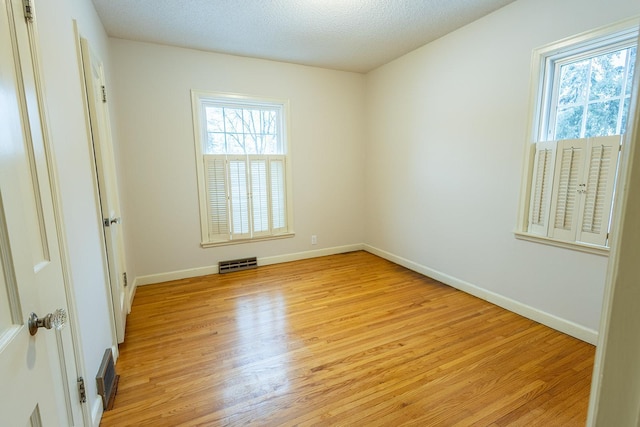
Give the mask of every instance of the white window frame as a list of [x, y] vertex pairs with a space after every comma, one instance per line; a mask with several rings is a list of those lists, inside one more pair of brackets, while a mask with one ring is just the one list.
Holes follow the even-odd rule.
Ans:
[[[235, 94], [191, 90], [194, 133], [194, 138], [201, 235], [201, 247], [207, 247], [293, 237], [295, 234], [293, 228], [293, 206], [291, 162], [291, 148], [289, 126], [289, 100], [266, 98]], [[285, 226], [278, 228], [270, 226], [268, 231], [253, 231], [252, 224], [248, 233], [233, 232], [233, 214], [230, 204], [232, 193], [227, 181], [224, 190], [224, 201], [220, 203], [225, 205], [228, 229], [216, 234], [210, 227], [209, 202], [208, 198], [210, 182], [206, 171], [209, 166], [216, 164], [220, 173], [226, 173], [232, 162], [245, 163], [247, 183], [252, 180], [251, 165], [255, 163], [264, 162], [268, 179], [266, 186], [269, 186], [272, 164], [279, 164], [280, 173], [284, 173], [284, 200], [281, 204], [285, 212]], [[221, 155], [205, 154], [204, 145], [208, 139], [206, 124], [206, 114], [203, 104], [212, 103], [233, 104], [243, 107], [277, 107], [280, 111], [282, 122], [280, 131], [284, 153], [263, 155], [239, 155], [235, 154]], [[270, 203], [272, 199], [272, 191], [268, 190], [268, 195]], [[271, 209], [268, 214], [271, 225]]]
[[[578, 35], [534, 50], [532, 60], [530, 95], [531, 103], [530, 107], [528, 133], [523, 164], [523, 170], [516, 228], [514, 232], [516, 238], [595, 254], [607, 256], [609, 252], [609, 247], [568, 240], [561, 237], [555, 238], [538, 231], [531, 232], [529, 226], [531, 211], [532, 187], [536, 170], [536, 147], [550, 148], [544, 145], [550, 137], [550, 128], [552, 101], [551, 86], [549, 81], [555, 77], [552, 71], [552, 60], [557, 67], [562, 61], [556, 59], [562, 56], [570, 55], [578, 49], [588, 49], [593, 52], [618, 43], [624, 44], [623, 40], [632, 38], [638, 41], [638, 29], [640, 25], [640, 18], [637, 17]], [[554, 147], [553, 152], [554, 159], [556, 153]]]

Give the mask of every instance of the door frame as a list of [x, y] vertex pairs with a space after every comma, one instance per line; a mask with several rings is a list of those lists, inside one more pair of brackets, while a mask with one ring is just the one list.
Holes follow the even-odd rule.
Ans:
[[640, 220], [637, 215], [637, 208], [640, 204], [640, 186], [637, 178], [640, 174], [640, 73], [638, 69], [640, 65], [640, 55], [636, 59], [636, 65], [624, 148], [621, 154], [619, 182], [614, 209], [614, 227], [612, 231], [612, 242], [606, 277], [601, 318], [593, 371], [587, 423], [589, 427], [616, 425], [631, 425], [640, 421], [640, 406], [637, 401], [640, 394], [640, 364], [637, 360], [640, 356], [640, 335], [637, 330], [640, 325], [640, 313], [637, 309], [638, 281], [640, 274], [640, 266], [637, 262], [638, 248], [640, 241]]
[[[113, 342], [116, 343], [112, 348], [114, 360], [118, 360], [119, 352], [117, 343], [124, 342], [124, 324], [118, 333], [118, 319], [123, 315], [119, 311], [118, 297], [119, 275], [113, 276], [113, 268], [110, 260], [106, 234], [107, 230], [103, 223], [104, 219], [102, 194], [99, 183], [105, 179], [100, 177], [101, 172], [97, 164], [98, 158], [96, 151], [100, 149], [96, 144], [93, 134], [90, 100], [89, 101], [87, 82], [85, 78], [85, 66], [83, 42], [89, 47], [89, 42], [81, 36], [76, 20], [74, 18], [73, 27], [80, 70], [81, 89], [84, 95], [82, 99], [89, 146], [89, 152], [92, 157], [91, 166], [91, 173], [94, 178], [93, 184], [97, 211], [99, 215], [98, 220], [103, 231], [100, 235], [100, 240], [103, 248], [102, 257], [107, 294], [112, 304], [108, 304]], [[130, 302], [128, 292], [125, 291], [125, 299], [124, 316], [128, 315], [130, 310]], [[110, 127], [107, 131], [111, 133]], [[112, 150], [112, 146], [107, 148]]]

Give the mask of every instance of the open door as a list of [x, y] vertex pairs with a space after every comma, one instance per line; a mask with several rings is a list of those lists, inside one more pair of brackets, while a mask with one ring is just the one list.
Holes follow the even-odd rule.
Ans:
[[38, 68], [34, 62], [37, 58], [33, 23], [26, 23], [22, 0], [0, 0], [0, 424], [4, 426], [81, 426], [88, 417], [77, 386], [78, 379], [73, 336], [69, 325], [64, 327], [65, 313], [69, 313], [58, 235], [57, 220], [52, 191], [51, 159], [45, 131]]
[[102, 63], [92, 51], [86, 39], [81, 38], [82, 58], [90, 121], [96, 168], [97, 182], [100, 198], [110, 285], [114, 319], [118, 343], [122, 343], [124, 339], [127, 316], [130, 310], [127, 289], [127, 281], [122, 230], [120, 225], [122, 221], [116, 175], [110, 123], [106, 94], [106, 87]]

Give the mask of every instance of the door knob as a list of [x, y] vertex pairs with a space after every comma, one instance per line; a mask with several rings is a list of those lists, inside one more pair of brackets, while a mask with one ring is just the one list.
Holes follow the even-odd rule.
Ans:
[[67, 319], [67, 312], [63, 309], [58, 309], [52, 313], [48, 314], [42, 318], [38, 318], [38, 317], [35, 313], [31, 313], [28, 320], [29, 331], [32, 336], [36, 334], [39, 328], [42, 327], [49, 329], [55, 328], [56, 330], [60, 330], [66, 325]]

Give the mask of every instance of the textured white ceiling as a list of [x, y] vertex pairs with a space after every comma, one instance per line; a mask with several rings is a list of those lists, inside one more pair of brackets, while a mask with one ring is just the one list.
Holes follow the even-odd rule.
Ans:
[[108, 34], [114, 37], [287, 62], [358, 72], [367, 72], [471, 22], [515, 0], [92, 0]]

